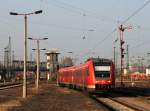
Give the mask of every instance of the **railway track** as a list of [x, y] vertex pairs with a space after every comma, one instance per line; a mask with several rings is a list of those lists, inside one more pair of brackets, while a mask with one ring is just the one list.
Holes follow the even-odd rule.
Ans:
[[[19, 87], [23, 85], [22, 82], [23, 81], [18, 81], [20, 82], [9, 83], [5, 84], [1, 84], [0, 86], [0, 90], [3, 90], [16, 87]], [[35, 84], [35, 81], [33, 80], [29, 81], [27, 81], [27, 85], [31, 84], [29, 85], [34, 84]], [[41, 83], [46, 81], [41, 81], [43, 80], [39, 81]]]
[[111, 97], [100, 97], [95, 95], [91, 95], [92, 98], [98, 102], [106, 107], [111, 111], [148, 111], [148, 110], [141, 107], [130, 104], [126, 103], [128, 102], [121, 101]]
[[2, 90], [12, 88], [22, 86], [22, 83], [18, 82], [20, 83], [15, 83], [2, 85], [0, 86], [0, 90]]
[[[0, 90], [9, 89], [10, 88], [19, 87], [23, 85], [22, 82], [23, 81], [18, 81], [20, 82], [11, 83], [0, 85]], [[36, 82], [32, 81], [28, 81], [27, 84], [34, 84]]]

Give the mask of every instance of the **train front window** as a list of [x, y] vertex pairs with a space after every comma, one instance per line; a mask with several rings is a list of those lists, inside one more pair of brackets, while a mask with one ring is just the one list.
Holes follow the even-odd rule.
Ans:
[[99, 79], [106, 79], [110, 78], [110, 66], [95, 66], [95, 77]]

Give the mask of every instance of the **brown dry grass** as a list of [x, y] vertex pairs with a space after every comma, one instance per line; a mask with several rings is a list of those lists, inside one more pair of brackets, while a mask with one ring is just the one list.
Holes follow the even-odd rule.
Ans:
[[[5, 102], [5, 105], [7, 106], [3, 106], [0, 110], [1, 111], [102, 111], [99, 105], [94, 101], [90, 99], [82, 93], [77, 91], [66, 88], [57, 87], [56, 85], [47, 83], [43, 83], [45, 84], [41, 84], [38, 91], [34, 88], [33, 87], [29, 88], [28, 89], [28, 95], [27, 99], [23, 99], [21, 98], [19, 94], [17, 94], [15, 101], [14, 98], [11, 100]], [[1, 103], [4, 104], [4, 102]]]

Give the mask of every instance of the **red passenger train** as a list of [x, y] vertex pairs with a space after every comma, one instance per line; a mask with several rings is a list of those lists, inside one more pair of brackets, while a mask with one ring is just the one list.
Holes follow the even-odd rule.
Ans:
[[73, 88], [81, 88], [86, 89], [90, 92], [94, 92], [108, 90], [114, 87], [115, 85], [115, 69], [114, 65], [112, 61], [108, 59], [94, 58], [90, 58], [83, 64], [78, 65], [80, 66], [75, 66], [63, 68], [59, 69], [58, 80], [59, 85], [66, 85]]

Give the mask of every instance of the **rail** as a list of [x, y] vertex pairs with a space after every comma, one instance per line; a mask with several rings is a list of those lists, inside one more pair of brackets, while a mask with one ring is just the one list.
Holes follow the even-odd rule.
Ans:
[[22, 83], [16, 83], [18, 84], [13, 84], [2, 86], [0, 86], [0, 90], [2, 90], [12, 88], [22, 86]]
[[[0, 86], [0, 90], [9, 89], [10, 88], [19, 87], [23, 85], [21, 81], [19, 82], [9, 83], [1, 85]], [[28, 80], [27, 84], [33, 84], [34, 82], [35, 81], [31, 81], [29, 82]]]
[[99, 97], [95, 95], [91, 95], [91, 97], [95, 100], [109, 109], [109, 110], [114, 111], [148, 111], [145, 109], [131, 104], [126, 103], [122, 101], [120, 101], [114, 98], [110, 97]]

